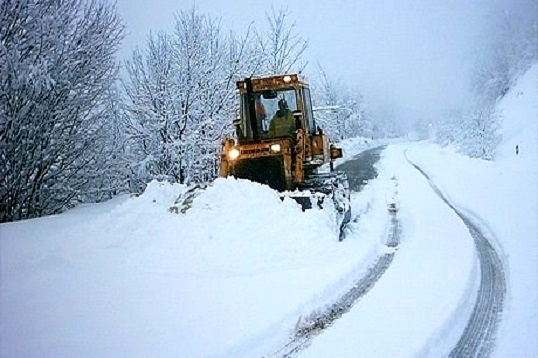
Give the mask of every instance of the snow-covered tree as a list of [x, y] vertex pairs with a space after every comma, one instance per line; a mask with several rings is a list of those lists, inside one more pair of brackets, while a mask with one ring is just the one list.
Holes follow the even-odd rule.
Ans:
[[79, 196], [92, 189], [91, 170], [95, 169], [97, 148], [101, 143], [97, 138], [101, 135], [106, 118], [106, 101], [109, 89], [116, 79], [117, 67], [114, 56], [122, 37], [123, 27], [113, 5], [99, 0], [7, 0], [0, 2], [0, 156], [2, 163], [0, 170], [0, 221], [8, 221], [22, 219], [58, 212], [78, 201]]
[[480, 107], [469, 111], [462, 118], [460, 122], [460, 133], [464, 134], [457, 137], [456, 144], [460, 151], [468, 156], [490, 160], [494, 158], [496, 148], [500, 141], [499, 126], [500, 128], [500, 117], [493, 107]]
[[319, 67], [319, 80], [314, 82], [312, 89], [314, 106], [316, 119], [325, 132], [334, 140], [340, 140], [358, 136], [371, 137], [373, 128], [369, 115], [366, 110], [362, 93], [357, 89], [350, 90], [342, 81], [335, 79], [329, 77], [320, 65]]
[[244, 37], [238, 39], [232, 32], [228, 37], [222, 34], [220, 22], [206, 15], [200, 14], [194, 9], [177, 14], [174, 33], [170, 35], [163, 33], [150, 37], [145, 51], [136, 50], [127, 64], [128, 79], [123, 83], [127, 97], [124, 123], [133, 153], [131, 164], [133, 170], [133, 180], [137, 182], [137, 187], [143, 186], [147, 181], [157, 178], [182, 183], [198, 182], [211, 180], [217, 175], [220, 162], [220, 147], [222, 138], [233, 131], [232, 121], [235, 116], [235, 82], [242, 76], [252, 75], [262, 59], [252, 48], [252, 37], [249, 29]]
[[448, 114], [447, 117], [433, 124], [436, 142], [443, 146], [451, 144], [461, 153], [468, 156], [490, 160], [494, 158], [496, 148], [500, 141], [500, 135], [499, 131], [501, 118], [493, 106], [488, 107], [481, 104], [474, 107], [455, 110]]
[[435, 125], [436, 139], [441, 144], [453, 144], [463, 153], [472, 157], [479, 157], [485, 159], [492, 159], [494, 155], [496, 146], [499, 142], [499, 135], [500, 117], [495, 110], [496, 102], [505, 95], [520, 75], [526, 71], [538, 58], [538, 24], [537, 20], [538, 2], [531, 0], [519, 0], [515, 2], [507, 0], [495, 0], [487, 3], [487, 17], [485, 21], [488, 25], [475, 53], [475, 62], [471, 74], [471, 87], [473, 96], [465, 108], [453, 113], [445, 120]]
[[177, 178], [180, 182], [185, 176], [183, 172], [184, 165], [180, 159], [184, 148], [177, 147], [186, 131], [186, 123], [182, 111], [181, 94], [176, 86], [176, 74], [173, 67], [172, 43], [171, 38], [164, 34], [149, 37], [147, 52], [144, 53], [138, 49], [133, 52], [131, 60], [126, 62], [126, 67], [128, 78], [124, 83], [124, 87], [127, 97], [125, 105], [126, 114], [123, 118], [123, 123], [129, 144], [135, 189], [140, 190], [146, 181], [155, 178]]
[[270, 29], [265, 32], [257, 35], [258, 39], [259, 52], [263, 55], [263, 62], [261, 70], [263, 74], [278, 74], [294, 72], [302, 72], [306, 66], [302, 61], [302, 57], [309, 44], [297, 31], [295, 22], [290, 24], [288, 21], [289, 12], [286, 8], [281, 8], [277, 11], [272, 7], [270, 13], [266, 13], [266, 19]]
[[459, 108], [457, 109], [453, 109], [442, 118], [436, 118], [432, 123], [434, 140], [442, 146], [446, 146], [452, 143], [455, 143], [457, 139], [461, 134], [461, 119], [463, 116], [463, 110]]
[[507, 0], [496, 0], [488, 4], [489, 29], [487, 28], [479, 48], [477, 49], [472, 81], [472, 87], [479, 100], [486, 106], [490, 106], [507, 92], [516, 79], [526, 71], [538, 58], [538, 3], [533, 0], [519, 0], [515, 2]]
[[133, 191], [130, 181], [131, 168], [130, 168], [127, 154], [129, 149], [126, 144], [126, 136], [122, 126], [122, 115], [123, 115], [121, 98], [117, 84], [109, 90], [107, 100], [105, 104], [106, 118], [98, 135], [95, 139], [95, 165], [87, 174], [87, 178], [93, 183], [91, 190], [85, 193], [84, 197], [79, 198], [84, 202], [91, 201], [100, 201], [109, 199], [116, 195]]

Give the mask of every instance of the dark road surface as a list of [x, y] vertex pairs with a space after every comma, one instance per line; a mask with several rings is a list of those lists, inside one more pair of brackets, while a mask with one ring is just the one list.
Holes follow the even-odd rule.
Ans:
[[374, 167], [374, 164], [379, 160], [381, 152], [387, 146], [378, 147], [363, 151], [350, 160], [343, 163], [335, 168], [335, 170], [344, 171], [346, 172], [350, 186], [351, 191], [355, 192], [359, 192], [368, 180], [375, 179], [377, 176], [377, 172]]

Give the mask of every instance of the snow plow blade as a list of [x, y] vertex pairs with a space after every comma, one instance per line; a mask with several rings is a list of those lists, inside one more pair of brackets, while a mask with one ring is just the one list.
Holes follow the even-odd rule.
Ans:
[[285, 192], [281, 194], [281, 200], [285, 197], [289, 197], [293, 199], [301, 205], [303, 211], [314, 208], [324, 209], [326, 205], [332, 205], [334, 209], [335, 219], [339, 234], [339, 241], [343, 241], [346, 225], [350, 222], [351, 218], [350, 193], [348, 180], [345, 172], [340, 171], [336, 172], [332, 172], [313, 175], [301, 186], [300, 191], [292, 192]]

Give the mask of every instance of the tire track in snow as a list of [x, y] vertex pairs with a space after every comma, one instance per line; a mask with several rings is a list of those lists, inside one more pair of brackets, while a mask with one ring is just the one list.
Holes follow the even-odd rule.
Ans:
[[474, 240], [480, 263], [481, 274], [480, 287], [472, 313], [463, 333], [456, 345], [450, 352], [449, 357], [482, 357], [487, 356], [492, 352], [499, 323], [502, 315], [506, 292], [506, 281], [502, 262], [497, 252], [480, 228], [480, 224], [475, 222], [455, 208], [441, 192], [426, 173], [417, 165], [412, 162], [406, 157], [408, 162], [426, 178], [434, 191], [462, 220], [467, 227]]
[[[364, 275], [357, 278], [354, 285], [341, 297], [322, 311], [313, 312], [310, 316], [297, 323], [294, 336], [286, 344], [270, 356], [277, 357], [293, 357], [309, 346], [312, 338], [327, 328], [336, 320], [349, 311], [352, 307], [356, 303], [370, 291], [386, 271], [391, 264], [400, 241], [401, 229], [396, 210], [389, 213], [390, 222], [387, 226], [385, 241], [386, 250], [377, 259]], [[335, 169], [345, 171], [350, 179], [350, 189], [356, 192], [360, 191], [366, 182], [377, 177], [377, 172], [373, 165], [379, 160], [381, 151], [387, 146], [381, 146], [363, 151], [352, 159], [340, 165]], [[359, 218], [354, 218], [353, 221]]]
[[327, 328], [336, 320], [349, 311], [353, 305], [369, 292], [386, 271], [392, 262], [398, 245], [399, 245], [401, 232], [400, 223], [395, 213], [391, 213], [390, 226], [386, 241], [387, 252], [380, 256], [376, 261], [368, 270], [364, 276], [358, 278], [354, 286], [348, 291], [321, 313], [316, 313], [302, 322], [298, 322], [294, 337], [283, 347], [273, 354], [274, 357], [295, 357], [299, 352], [308, 347], [312, 338]]

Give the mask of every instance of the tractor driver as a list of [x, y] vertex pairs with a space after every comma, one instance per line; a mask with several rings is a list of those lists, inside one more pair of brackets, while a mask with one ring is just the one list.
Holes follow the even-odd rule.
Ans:
[[286, 100], [282, 97], [278, 102], [278, 106], [279, 108], [273, 117], [270, 124], [269, 133], [270, 137], [291, 136], [289, 137], [295, 138], [296, 125], [295, 124], [295, 119], [292, 112], [288, 107]]

